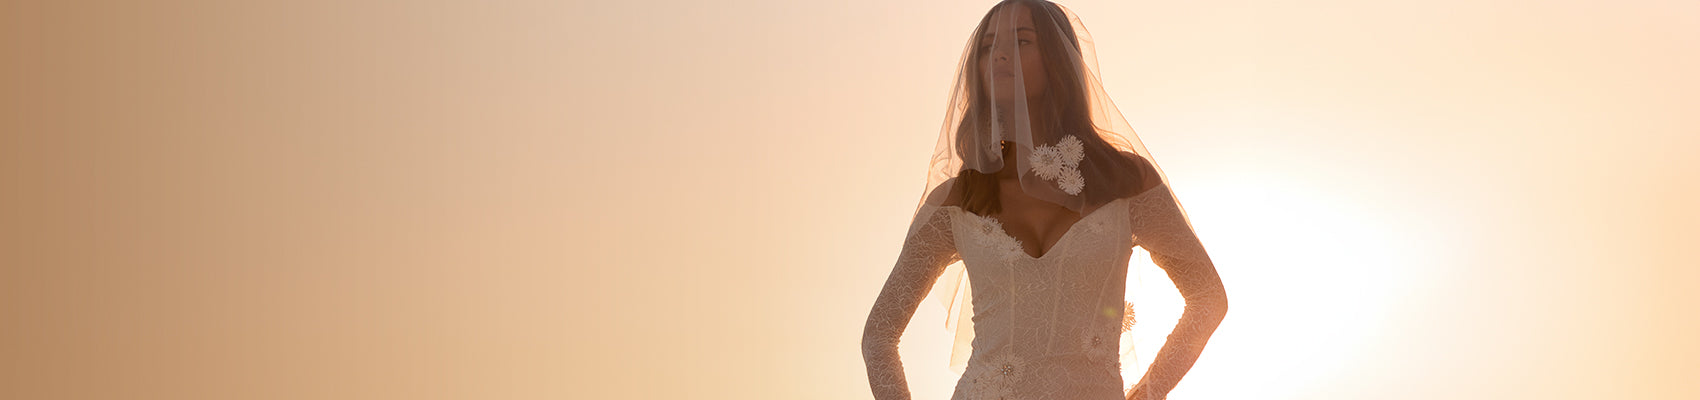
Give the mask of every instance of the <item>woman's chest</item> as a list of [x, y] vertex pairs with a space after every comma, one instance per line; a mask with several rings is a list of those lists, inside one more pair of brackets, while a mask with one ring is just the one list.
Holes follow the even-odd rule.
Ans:
[[970, 270], [980, 267], [1085, 267], [1089, 264], [1112, 263], [1118, 259], [1125, 263], [1126, 257], [1116, 257], [1132, 248], [1132, 237], [1124, 209], [1106, 207], [1087, 214], [1069, 226], [1037, 257], [1028, 252], [1033, 247], [1010, 234], [1006, 225], [996, 217], [978, 215], [956, 208], [952, 220], [957, 249]]

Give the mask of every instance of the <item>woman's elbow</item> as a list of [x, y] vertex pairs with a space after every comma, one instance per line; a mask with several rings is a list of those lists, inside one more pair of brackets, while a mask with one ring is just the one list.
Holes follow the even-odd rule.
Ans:
[[1214, 296], [1208, 307], [1210, 310], [1209, 314], [1215, 322], [1219, 323], [1224, 320], [1228, 310], [1228, 300], [1225, 294]]
[[1188, 311], [1196, 311], [1211, 320], [1220, 322], [1224, 317], [1228, 310], [1228, 300], [1225, 294], [1218, 292], [1213, 294], [1193, 296], [1187, 299], [1187, 305]]
[[871, 318], [865, 325], [863, 334], [860, 343], [861, 350], [866, 355], [880, 352], [889, 347], [894, 347], [896, 344], [889, 334], [881, 329], [879, 324]]

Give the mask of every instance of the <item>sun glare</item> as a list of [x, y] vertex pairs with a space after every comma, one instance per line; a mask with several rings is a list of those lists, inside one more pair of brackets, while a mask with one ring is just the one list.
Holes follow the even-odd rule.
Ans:
[[[1274, 179], [1260, 179], [1248, 182], [1204, 182], [1191, 191], [1176, 189], [1224, 282], [1230, 301], [1230, 312], [1187, 378], [1188, 384], [1176, 389], [1177, 398], [1294, 398], [1307, 386], [1322, 384], [1350, 360], [1366, 340], [1381, 332], [1384, 316], [1375, 313], [1385, 309], [1397, 291], [1396, 262], [1410, 262], [1396, 257], [1407, 252], [1387, 234], [1379, 214], [1353, 207], [1351, 202], [1331, 196], [1327, 189]], [[1149, 262], [1149, 254], [1137, 251], [1130, 266], [1139, 278], [1134, 289], [1139, 327], [1136, 337], [1141, 366], [1125, 371], [1126, 379], [1137, 380], [1180, 316], [1185, 303], [1164, 272]]]

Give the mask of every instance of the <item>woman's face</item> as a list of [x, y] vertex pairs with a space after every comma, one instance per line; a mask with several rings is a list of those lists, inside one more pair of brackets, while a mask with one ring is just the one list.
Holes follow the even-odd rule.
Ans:
[[[999, 9], [989, 22], [979, 42], [979, 64], [982, 68], [983, 82], [987, 83], [983, 89], [989, 91], [993, 100], [1001, 104], [1009, 104], [1014, 98], [1014, 83], [1019, 80], [1022, 84], [1027, 99], [1035, 99], [1042, 95], [1046, 87], [1046, 76], [1038, 45], [1038, 39], [1030, 9], [1024, 4], [1014, 4]], [[1019, 60], [1021, 77], [1016, 79], [1016, 60]]]

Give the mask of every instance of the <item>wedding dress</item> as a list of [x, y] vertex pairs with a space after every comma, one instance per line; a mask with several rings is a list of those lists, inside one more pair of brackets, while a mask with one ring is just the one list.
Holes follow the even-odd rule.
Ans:
[[[966, 42], [923, 190], [897, 262], [871, 308], [864, 330], [862, 350], [873, 395], [880, 400], [910, 398], [897, 343], [919, 304], [932, 296], [946, 307], [946, 326], [953, 338], [949, 368], [960, 374], [952, 399], [1123, 399], [1126, 386], [1120, 370], [1135, 363], [1130, 330], [1133, 306], [1128, 297], [1129, 263], [1138, 246], [1176, 285], [1186, 302], [1182, 316], [1131, 392], [1138, 399], [1163, 399], [1192, 367], [1226, 312], [1226, 295], [1214, 267], [1162, 172], [1103, 88], [1092, 39], [1075, 13], [1045, 0], [1003, 0], [985, 14]], [[1042, 243], [1021, 243], [998, 218], [1003, 197], [1044, 201], [1082, 216], [1046, 250]], [[1020, 198], [1002, 192], [1019, 190]]]
[[1126, 276], [1133, 245], [1145, 248], [1155, 264], [1165, 269], [1187, 301], [1183, 316], [1141, 381], [1153, 398], [1160, 398], [1176, 385], [1193, 364], [1226, 310], [1226, 297], [1211, 262], [1163, 185], [1131, 197], [1119, 199], [1090, 212], [1068, 229], [1052, 248], [1035, 258], [1023, 250], [1018, 241], [1003, 231], [999, 220], [970, 213], [954, 206], [929, 207], [927, 221], [904, 245], [897, 264], [871, 311], [863, 349], [877, 399], [910, 398], [896, 344], [914, 311], [947, 265], [961, 260], [966, 267], [973, 295], [975, 337], [967, 368], [957, 383], [951, 399], [1124, 399], [1116, 339], [1124, 328]]

